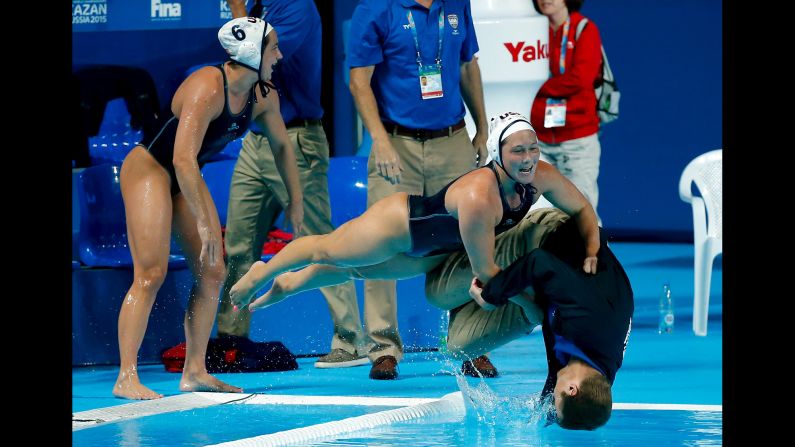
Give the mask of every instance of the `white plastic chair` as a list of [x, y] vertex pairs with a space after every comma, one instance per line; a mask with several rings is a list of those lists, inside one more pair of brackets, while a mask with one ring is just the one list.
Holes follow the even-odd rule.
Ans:
[[[683, 170], [679, 184], [679, 195], [682, 200], [692, 204], [694, 231], [694, 289], [693, 332], [700, 337], [706, 335], [711, 276], [714, 258], [722, 252], [722, 149], [717, 149], [703, 154], [692, 160]], [[692, 188], [694, 182], [701, 196], [693, 195]]]

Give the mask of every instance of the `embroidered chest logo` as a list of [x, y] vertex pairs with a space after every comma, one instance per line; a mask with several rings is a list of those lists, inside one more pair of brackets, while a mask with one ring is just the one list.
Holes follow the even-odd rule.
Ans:
[[452, 28], [453, 29], [452, 34], [453, 35], [459, 35], [460, 31], [456, 28], [458, 28], [458, 18], [457, 14], [449, 14], [447, 17], [448, 22]]

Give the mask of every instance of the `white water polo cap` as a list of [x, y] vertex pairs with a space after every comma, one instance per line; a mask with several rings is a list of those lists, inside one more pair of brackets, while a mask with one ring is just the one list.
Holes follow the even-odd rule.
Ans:
[[243, 17], [230, 20], [220, 28], [218, 35], [219, 41], [232, 60], [246, 67], [259, 73], [261, 67], [263, 48], [265, 37], [274, 29], [271, 25], [261, 19], [252, 17]]
[[530, 122], [524, 115], [514, 112], [506, 112], [490, 118], [489, 127], [489, 134], [486, 145], [491, 159], [502, 167], [502, 161], [500, 151], [501, 142], [514, 133], [523, 130], [530, 130], [535, 132]]

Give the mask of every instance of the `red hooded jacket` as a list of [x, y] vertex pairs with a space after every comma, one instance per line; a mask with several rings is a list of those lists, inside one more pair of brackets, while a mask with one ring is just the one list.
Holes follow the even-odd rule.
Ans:
[[[551, 76], [542, 86], [534, 99], [531, 111], [531, 121], [540, 140], [545, 143], [554, 144], [595, 134], [599, 129], [599, 120], [596, 110], [596, 99], [594, 91], [594, 82], [601, 73], [601, 40], [598, 29], [590, 19], [575, 42], [576, 26], [584, 17], [578, 12], [574, 12], [570, 14], [571, 23], [569, 27], [565, 74], [560, 74], [560, 63], [561, 43], [564, 26], [560, 26], [556, 32], [549, 28], [549, 61]], [[547, 98], [566, 99], [566, 125], [561, 127], [544, 128], [544, 117]]]

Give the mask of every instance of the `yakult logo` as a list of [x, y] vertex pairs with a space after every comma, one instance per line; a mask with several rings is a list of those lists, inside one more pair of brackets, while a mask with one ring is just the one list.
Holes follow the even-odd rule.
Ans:
[[177, 20], [181, 19], [181, 4], [177, 2], [169, 3], [165, 3], [160, 0], [151, 0], [151, 18], [159, 20]]
[[507, 48], [511, 55], [513, 63], [519, 61], [520, 52], [522, 59], [526, 62], [530, 62], [537, 59], [548, 58], [548, 44], [541, 44], [540, 40], [537, 40], [535, 46], [532, 45], [526, 46], [524, 41], [521, 41], [515, 44], [508, 42], [503, 44]]

